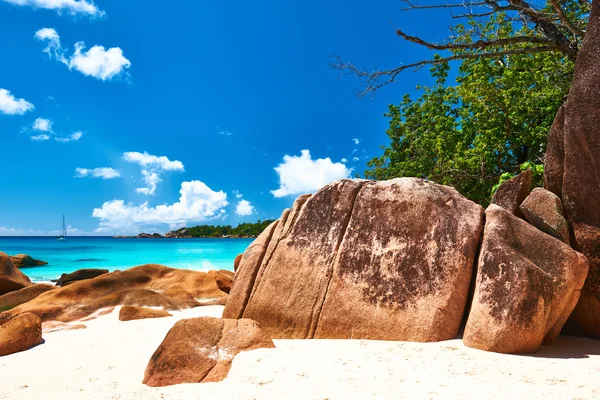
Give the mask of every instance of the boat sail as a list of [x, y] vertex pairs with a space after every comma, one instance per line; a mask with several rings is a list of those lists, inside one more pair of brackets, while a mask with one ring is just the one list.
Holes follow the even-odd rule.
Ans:
[[65, 223], [65, 218], [63, 214], [63, 223], [62, 232], [61, 236], [57, 237], [57, 241], [65, 241], [67, 236], [66, 226]]

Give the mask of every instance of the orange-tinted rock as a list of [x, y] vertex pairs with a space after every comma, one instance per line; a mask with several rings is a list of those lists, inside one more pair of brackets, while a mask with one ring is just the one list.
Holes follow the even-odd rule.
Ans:
[[71, 284], [42, 294], [30, 301], [0, 314], [0, 323], [24, 312], [31, 312], [39, 316], [44, 322], [53, 320], [65, 322], [76, 321], [94, 314], [103, 309], [109, 309], [119, 305], [158, 306], [168, 309], [187, 308], [201, 304], [198, 300], [203, 301], [227, 298], [227, 294], [220, 290], [214, 278], [205, 272], [174, 269], [159, 265], [148, 264], [121, 271], [111, 272], [92, 279], [78, 281]]
[[573, 82], [566, 102], [563, 106], [564, 120], [562, 127], [562, 142], [558, 133], [555, 140], [549, 140], [548, 153], [556, 155], [546, 159], [546, 180], [550, 191], [560, 190], [559, 186], [550, 183], [561, 181], [560, 171], [562, 170], [562, 192], [554, 192], [561, 197], [565, 216], [572, 229], [571, 243], [575, 249], [581, 252], [589, 259], [590, 265], [589, 274], [581, 294], [580, 301], [573, 313], [569, 326], [573, 328], [572, 332], [600, 339], [600, 127], [600, 42], [600, 2], [594, 0], [591, 4], [591, 15], [586, 30], [586, 35], [578, 54], [574, 72]]
[[286, 210], [279, 221], [270, 226], [245, 252], [224, 312], [224, 318], [250, 318], [260, 323], [270, 336], [278, 338], [353, 338], [428, 341], [451, 339], [457, 335], [465, 308], [480, 235], [483, 227], [483, 209], [460, 195], [456, 190], [421, 179], [404, 178], [381, 182], [344, 180], [331, 183], [309, 197], [303, 196], [297, 200], [291, 211]]
[[564, 169], [564, 125], [565, 121], [564, 112], [564, 105], [559, 108], [548, 136], [548, 141], [544, 166], [544, 188], [560, 197], [562, 193]]
[[42, 342], [42, 324], [40, 318], [33, 314], [29, 313], [25, 313], [14, 318], [0, 325], [0, 356], [4, 356], [26, 350]]
[[30, 256], [25, 254], [18, 254], [14, 256], [10, 256], [12, 262], [14, 266], [20, 269], [23, 268], [31, 268], [33, 267], [47, 265], [48, 263], [44, 261], [34, 259]]
[[486, 224], [479, 258], [474, 296], [463, 337], [465, 345], [483, 350], [505, 353], [528, 353], [537, 351], [543, 343], [548, 343], [555, 339], [576, 304], [588, 270], [588, 263], [585, 257], [560, 240], [550, 236], [496, 205], [490, 205], [486, 212]]
[[63, 273], [56, 283], [56, 286], [65, 286], [74, 282], [88, 279], [92, 279], [105, 274], [109, 272], [107, 269], [80, 269], [69, 274]]
[[207, 273], [214, 278], [220, 290], [225, 293], [229, 294], [232, 286], [234, 276], [233, 272], [225, 270], [212, 270]]
[[499, 206], [513, 214], [520, 217], [522, 216], [519, 207], [529, 194], [531, 189], [533, 175], [531, 170], [526, 171], [521, 173], [500, 185], [493, 197], [491, 203]]
[[570, 244], [569, 233], [569, 227], [563, 215], [562, 204], [560, 198], [551, 192], [541, 188], [535, 188], [531, 193], [524, 201], [521, 205], [520, 208], [526, 220], [539, 229], [561, 240], [567, 244]]
[[123, 306], [119, 312], [119, 321], [127, 321], [143, 319], [157, 318], [161, 318], [171, 316], [173, 315], [164, 310], [160, 310], [142, 307], [134, 306]]
[[27, 276], [14, 266], [10, 257], [6, 254], [0, 251], [0, 296], [10, 292], [18, 290], [31, 285], [32, 283]]
[[27, 302], [48, 291], [57, 289], [57, 287], [53, 285], [47, 284], [34, 284], [32, 285], [0, 296], [0, 311], [11, 309], [19, 305]]
[[234, 272], [237, 272], [238, 269], [242, 259], [243, 255], [244, 254], [239, 254], [235, 257], [234, 262]]
[[272, 341], [255, 321], [243, 319], [235, 320], [211, 318], [206, 317], [178, 321], [168, 333], [165, 338], [151, 358], [145, 372], [143, 383], [149, 386], [165, 386], [183, 383], [214, 382], [223, 380], [227, 375], [234, 357], [240, 352], [261, 348], [275, 348]]

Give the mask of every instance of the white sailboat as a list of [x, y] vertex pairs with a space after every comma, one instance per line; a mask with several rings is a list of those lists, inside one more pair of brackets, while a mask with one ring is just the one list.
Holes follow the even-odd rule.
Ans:
[[61, 236], [57, 237], [57, 241], [65, 241], [66, 239], [67, 233], [66, 231], [65, 218], [63, 214], [63, 225], [62, 232]]

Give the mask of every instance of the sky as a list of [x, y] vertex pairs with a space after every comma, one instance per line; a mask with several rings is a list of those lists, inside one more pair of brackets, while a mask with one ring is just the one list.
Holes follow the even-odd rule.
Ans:
[[112, 235], [162, 231], [200, 224], [236, 224], [276, 218], [301, 194], [313, 192], [332, 180], [361, 176], [369, 159], [382, 154], [381, 146], [387, 144], [385, 113], [390, 103], [399, 103], [405, 93], [416, 95], [415, 85], [430, 83], [427, 70], [405, 72], [397, 82], [377, 92], [373, 99], [357, 99], [352, 92], [359, 86], [355, 77], [342, 77], [328, 66], [328, 54], [334, 52], [360, 66], [388, 68], [430, 57], [428, 51], [397, 38], [394, 26], [434, 41], [446, 38], [448, 22], [446, 15], [405, 13], [399, 0], [363, 1], [214, 1], [0, 0], [0, 218], [0, 235], [57, 235], [65, 214], [70, 235]]

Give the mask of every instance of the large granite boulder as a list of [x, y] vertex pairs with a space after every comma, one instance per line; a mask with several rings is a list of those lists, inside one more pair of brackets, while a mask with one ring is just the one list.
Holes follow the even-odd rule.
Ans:
[[577, 333], [600, 339], [600, 67], [600, 1], [592, 1], [591, 6], [591, 14], [585, 37], [576, 61], [573, 83], [566, 103], [558, 114], [549, 139], [545, 181], [548, 189], [561, 197], [566, 218], [572, 229], [571, 242], [575, 249], [581, 252], [590, 260], [590, 270], [578, 304], [572, 315], [571, 333]]
[[88, 279], [92, 279], [110, 272], [106, 269], [80, 269], [70, 273], [63, 273], [56, 283], [56, 286], [66, 286], [74, 282]]
[[14, 266], [20, 269], [23, 268], [31, 268], [39, 266], [47, 265], [48, 263], [44, 261], [34, 259], [30, 256], [25, 254], [18, 254], [10, 257], [12, 262]]
[[11, 309], [19, 305], [27, 302], [31, 300], [48, 291], [57, 289], [57, 287], [53, 285], [49, 284], [34, 284], [18, 290], [10, 292], [0, 296], [0, 312]]
[[455, 189], [421, 179], [402, 178], [381, 182], [354, 180], [340, 180], [327, 185], [313, 195], [300, 196], [291, 210], [285, 210], [280, 220], [270, 225], [244, 253], [224, 313], [224, 318], [249, 318], [257, 321], [273, 338], [355, 338], [420, 341], [438, 341], [455, 337], [458, 333], [465, 308], [483, 222], [483, 209], [460, 195]]
[[0, 296], [10, 292], [18, 290], [33, 284], [30, 279], [17, 268], [13, 264], [10, 257], [6, 253], [0, 252]]
[[119, 312], [119, 321], [127, 321], [143, 319], [161, 318], [165, 317], [172, 316], [169, 312], [165, 310], [134, 306], [123, 306]]
[[163, 341], [150, 359], [145, 372], [143, 383], [149, 386], [165, 386], [183, 383], [214, 382], [223, 380], [230, 370], [233, 359], [239, 352], [262, 348], [275, 348], [272, 341], [255, 321], [245, 319], [235, 320], [204, 317], [178, 321], [168, 333]]
[[563, 215], [563, 210], [560, 198], [550, 191], [540, 188], [535, 188], [527, 198], [521, 204], [520, 209], [528, 222], [541, 230], [557, 238], [570, 245], [569, 232], [569, 226]]
[[532, 184], [533, 174], [531, 170], [527, 170], [508, 180], [501, 184], [492, 198], [491, 203], [501, 207], [513, 214], [520, 217], [522, 216], [520, 208], [519, 208], [521, 204], [530, 193]]
[[486, 211], [486, 221], [478, 264], [474, 296], [463, 337], [465, 346], [502, 353], [527, 353], [537, 351], [543, 343], [548, 343], [556, 338], [577, 302], [588, 271], [588, 263], [585, 257], [560, 240], [550, 236], [498, 206], [490, 205]]
[[202, 305], [222, 302], [227, 298], [227, 294], [220, 290], [214, 275], [198, 271], [173, 269], [162, 265], [148, 264], [121, 271], [116, 271], [99, 276], [93, 279], [82, 280], [41, 294], [35, 298], [10, 310], [0, 313], [0, 323], [25, 312], [30, 312], [39, 316], [43, 322], [50, 321], [72, 322], [93, 315], [100, 311], [104, 312], [120, 305], [148, 307], [160, 307], [167, 310], [172, 310], [195, 307]]
[[26, 350], [38, 344], [42, 343], [42, 326], [41, 319], [36, 315], [29, 313], [24, 313], [0, 325], [0, 356], [3, 356]]

